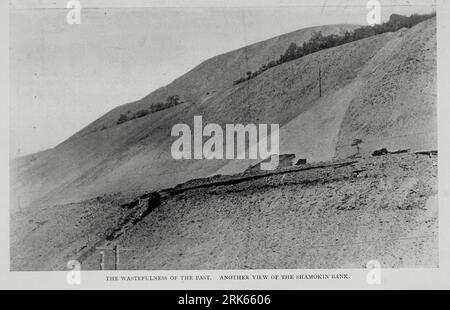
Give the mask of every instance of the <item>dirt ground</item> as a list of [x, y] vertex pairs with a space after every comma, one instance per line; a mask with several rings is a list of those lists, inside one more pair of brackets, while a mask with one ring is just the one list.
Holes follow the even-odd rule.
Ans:
[[[69, 259], [81, 259], [83, 269], [94, 270], [99, 268], [99, 251], [94, 250], [96, 246], [113, 247], [117, 245], [134, 250], [121, 253], [119, 269], [273, 269], [316, 268], [363, 268], [369, 260], [378, 260], [384, 268], [422, 267], [438, 267], [437, 155], [405, 154], [360, 158], [290, 168], [252, 180], [242, 179], [243, 175], [218, 177], [208, 180], [197, 180], [159, 194], [157, 202], [144, 197], [135, 204], [131, 203], [139, 196], [131, 193], [101, 198], [77, 204], [57, 206], [60, 216], [55, 218], [45, 218], [45, 212], [41, 212], [32, 233], [24, 234], [12, 246], [12, 270], [62, 270]], [[28, 218], [16, 213], [13, 227], [18, 229], [21, 222]], [[113, 269], [114, 259], [112, 252], [108, 252], [106, 269]], [[219, 185], [210, 186], [212, 180]], [[230, 184], [225, 183], [231, 180], [237, 181]]]
[[436, 159], [421, 155], [392, 155], [379, 158], [369, 158], [345, 167], [316, 169], [278, 175], [240, 184], [188, 191], [173, 197], [116, 242], [122, 245], [137, 249], [127, 259], [123, 267], [128, 269], [208, 269], [345, 268], [363, 268], [369, 260], [377, 259], [384, 268], [413, 267], [438, 267]]

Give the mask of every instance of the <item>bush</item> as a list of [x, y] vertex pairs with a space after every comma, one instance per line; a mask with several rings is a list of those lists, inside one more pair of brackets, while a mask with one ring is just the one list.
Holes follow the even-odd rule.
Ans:
[[121, 114], [117, 122], [118, 125], [123, 123], [129, 121], [129, 119], [127, 115], [125, 114]]
[[[145, 109], [140, 110], [135, 113], [130, 117], [129, 117], [125, 114], [121, 114], [117, 122], [118, 125], [128, 121], [144, 117], [148, 115], [149, 114], [173, 107], [182, 103], [178, 95], [174, 95], [176, 96], [168, 96], [165, 102], [158, 102], [154, 103], [151, 105], [149, 110]], [[130, 111], [128, 111], [129, 115]]]
[[151, 113], [150, 112], [149, 110], [140, 110], [134, 114], [132, 118], [133, 119], [140, 118], [145, 116]]
[[150, 109], [151, 113], [154, 113], [162, 110], [167, 109], [180, 104], [182, 103], [178, 95], [174, 95], [176, 96], [168, 96], [165, 102], [158, 102], [151, 105]]

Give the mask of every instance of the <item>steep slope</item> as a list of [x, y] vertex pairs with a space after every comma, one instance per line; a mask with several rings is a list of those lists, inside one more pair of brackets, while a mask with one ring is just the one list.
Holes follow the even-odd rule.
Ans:
[[[96, 268], [98, 258], [90, 255], [98, 242], [109, 238], [123, 223], [137, 215], [141, 224], [130, 233], [110, 241], [134, 246], [142, 252], [128, 262], [130, 268], [188, 268], [345, 267], [360, 267], [368, 258], [381, 257], [384, 266], [437, 266], [437, 209], [433, 202], [436, 194], [436, 158], [409, 154], [378, 159], [365, 156], [378, 148], [422, 150], [436, 148], [436, 19], [431, 19], [407, 30], [383, 34], [322, 51], [275, 67], [245, 83], [232, 85], [242, 72], [231, 73], [220, 68], [203, 64], [198, 67], [214, 76], [213, 88], [198, 89], [208, 80], [208, 75], [197, 74], [195, 69], [166, 88], [171, 90], [161, 95], [162, 89], [139, 102], [115, 109], [54, 149], [14, 161], [12, 197], [14, 206], [11, 219], [11, 260], [13, 270], [60, 270], [68, 259], [81, 258], [92, 268]], [[244, 172], [252, 160], [218, 161], [197, 160], [175, 161], [170, 154], [172, 125], [179, 123], [192, 124], [194, 115], [202, 115], [205, 123], [280, 123], [280, 151], [313, 162], [363, 156], [348, 168], [322, 170], [318, 173], [293, 174], [233, 187], [233, 192], [216, 190], [178, 195], [150, 214], [121, 205], [145, 193], [206, 176]], [[128, 109], [135, 111], [168, 94], [179, 94], [187, 103], [116, 126], [119, 115]], [[323, 73], [323, 94], [319, 97], [318, 72], [319, 64]], [[224, 55], [232, 65], [232, 55], [242, 62], [239, 51]], [[324, 246], [312, 249], [301, 249], [302, 245], [312, 242]], [[317, 257], [339, 257], [340, 261], [317, 260]], [[265, 42], [267, 49], [275, 47], [276, 38]], [[362, 139], [359, 152], [352, 144], [354, 139]], [[257, 255], [273, 252], [264, 259]], [[283, 44], [288, 45], [289, 38], [284, 37]], [[227, 82], [220, 82], [221, 73]], [[212, 247], [212, 254], [204, 252]], [[329, 239], [337, 235], [339, 240]]]
[[319, 32], [324, 35], [335, 34], [343, 34], [347, 31], [350, 31], [358, 27], [353, 25], [327, 25], [323, 26], [303, 29], [289, 33], [254, 44], [212, 58], [207, 60], [189, 72], [174, 81], [170, 84], [155, 91], [137, 102], [118, 107], [77, 134], [76, 136], [82, 136], [90, 132], [98, 130], [104, 127], [109, 127], [114, 125], [121, 113], [134, 112], [147, 107], [152, 103], [165, 100], [167, 96], [178, 94], [185, 102], [193, 104], [198, 104], [210, 98], [213, 94], [222, 92], [230, 87], [234, 81], [243, 76], [249, 71], [254, 71], [269, 60], [274, 59], [283, 53], [292, 41], [301, 44], [310, 39], [314, 32]]
[[[171, 177], [164, 168], [164, 164], [153, 164], [154, 160], [160, 158], [161, 154], [167, 155], [167, 149], [161, 150], [166, 147], [171, 127], [176, 123], [185, 122], [185, 115], [189, 115], [190, 120], [194, 114], [199, 114], [200, 104], [213, 101], [217, 98], [224, 98], [233, 82], [250, 70], [254, 70], [269, 59], [277, 58], [291, 42], [301, 43], [309, 39], [313, 33], [319, 31], [325, 34], [341, 34], [356, 27], [351, 25], [330, 25], [299, 30], [218, 56], [204, 62], [166, 87], [161, 88], [139, 101], [116, 108], [52, 150], [22, 159], [13, 163], [12, 179], [14, 182], [12, 192], [17, 198], [13, 205], [25, 206], [39, 198], [46, 196], [56, 201], [56, 194], [64, 193], [58, 201], [71, 201], [88, 197], [92, 194], [83, 189], [77, 193], [77, 188], [89, 183], [110, 172], [139, 153], [145, 157], [144, 172], [152, 161], [152, 169], [161, 166], [161, 170], [152, 170], [141, 176], [146, 180], [142, 183], [136, 182], [139, 177], [134, 177], [135, 182], [122, 175], [122, 170], [127, 168], [120, 169], [109, 178], [123, 180], [118, 182], [130, 184], [129, 188], [115, 187], [115, 182], [107, 180], [102, 181], [107, 191], [135, 189], [137, 184], [146, 189], [149, 185], [148, 178], [154, 179], [159, 174], [165, 174], [167, 181], [162, 185], [174, 183], [178, 176]], [[178, 107], [156, 113], [140, 119], [117, 126], [116, 123], [122, 113], [133, 113], [143, 108], [147, 108], [153, 103], [164, 99], [169, 95], [179, 95], [186, 103]], [[129, 177], [136, 171], [128, 171]], [[233, 111], [238, 116], [240, 111]], [[92, 190], [96, 193], [103, 190]], [[136, 170], [142, 171], [142, 162], [141, 167]], [[213, 164], [215, 168], [221, 164]], [[208, 172], [214, 172], [213, 168]]]
[[355, 148], [351, 146], [353, 139], [360, 139], [364, 142], [360, 146], [362, 152], [384, 147], [392, 149], [428, 149], [437, 148], [437, 84], [436, 37], [435, 20], [431, 20], [408, 31], [404, 30], [397, 33], [397, 37], [387, 44], [367, 65], [361, 73], [361, 85], [360, 90], [353, 98], [342, 123], [336, 148], [336, 157], [345, 157], [355, 152]]
[[[328, 160], [353, 155], [356, 149], [350, 145], [355, 138], [363, 139], [362, 152], [368, 152], [381, 145], [393, 148], [421, 148], [434, 146], [436, 117], [436, 75], [435, 18], [407, 30], [383, 34], [315, 53], [273, 68], [248, 82], [233, 86], [232, 81], [265, 62], [269, 54], [280, 54], [289, 43], [297, 39], [307, 39], [315, 29], [309, 29], [261, 43], [211, 59], [166, 87], [155, 92], [139, 102], [117, 108], [56, 148], [16, 166], [13, 170], [15, 205], [25, 206], [32, 202], [36, 205], [79, 201], [106, 193], [123, 192], [140, 192], [173, 186], [191, 179], [210, 175], [242, 172], [248, 165], [248, 161], [174, 161], [170, 154], [170, 147], [174, 139], [170, 137], [172, 125], [179, 123], [192, 124], [194, 115], [202, 115], [205, 123], [280, 123], [281, 153], [295, 153], [298, 158], [306, 158], [310, 161]], [[133, 112], [169, 95], [181, 95], [187, 103], [115, 126], [120, 114], [129, 110]], [[319, 97], [317, 77], [319, 65], [323, 73], [323, 96]], [[353, 26], [334, 26], [322, 28], [329, 32], [340, 32]], [[386, 145], [388, 137], [397, 137], [393, 144]], [[425, 138], [419, 138], [418, 131], [425, 133]], [[245, 67], [249, 60], [252, 67]], [[377, 143], [368, 143], [376, 138]], [[282, 47], [276, 47], [279, 41]]]
[[[295, 154], [297, 159], [304, 158], [309, 162], [326, 161], [336, 158], [345, 158], [356, 154], [358, 150], [353, 144], [354, 139], [362, 139], [359, 154], [366, 154], [378, 149], [385, 147], [391, 150], [407, 149], [416, 150], [437, 148], [437, 90], [436, 35], [435, 20], [429, 20], [409, 30], [404, 30], [360, 41], [359, 46], [354, 43], [312, 55], [303, 59], [308, 62], [320, 61], [325, 75], [325, 93], [322, 98], [317, 98], [312, 107], [283, 126], [280, 131], [280, 154]], [[329, 78], [338, 80], [350, 78], [347, 74], [340, 72], [332, 72], [333, 68], [341, 70], [340, 63], [349, 70], [361, 69], [342, 88], [326, 91], [330, 84]], [[217, 172], [223, 174], [240, 172], [257, 161], [233, 161]], [[284, 71], [285, 75], [290, 76], [290, 72]], [[382, 40], [380, 45], [377, 40]], [[311, 76], [311, 72], [305, 71]]]

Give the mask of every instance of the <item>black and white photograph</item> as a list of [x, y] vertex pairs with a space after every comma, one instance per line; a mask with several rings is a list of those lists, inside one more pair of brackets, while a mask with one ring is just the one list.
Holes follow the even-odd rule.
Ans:
[[[315, 270], [388, 270], [405, 269], [440, 270], [440, 241], [438, 118], [438, 6], [435, 0], [225, 1], [99, 1], [95, 0], [17, 1], [9, 2], [9, 205], [4, 207], [9, 213], [9, 273], [65, 272], [73, 269], [92, 272], [205, 271], [196, 280], [211, 280], [208, 271], [238, 271], [244, 274], [231, 280], [246, 280], [245, 272], [271, 270], [310, 270], [317, 278], [345, 280], [347, 273], [320, 276]], [[306, 278], [294, 272], [291, 280]]]

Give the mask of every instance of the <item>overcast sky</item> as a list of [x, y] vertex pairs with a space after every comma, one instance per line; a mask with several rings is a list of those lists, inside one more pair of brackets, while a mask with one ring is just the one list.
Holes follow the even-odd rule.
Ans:
[[[225, 3], [229, 7], [220, 7], [224, 2], [190, 1], [189, 7], [177, 8], [175, 4], [171, 8], [164, 7], [168, 2], [137, 1], [94, 1], [82, 0], [82, 25], [67, 25], [66, 20], [66, 1], [27, 0], [16, 2], [11, 11], [10, 61], [11, 65], [11, 155], [15, 157], [43, 150], [55, 146], [116, 106], [140, 99], [152, 91], [167, 84], [210, 57], [275, 36], [306, 27], [335, 23], [365, 24], [367, 14], [366, 1], [357, 0], [313, 1], [277, 1], [283, 5], [275, 8], [272, 1], [229, 1]], [[406, 1], [381, 1], [383, 19], [387, 19], [392, 12], [404, 14], [432, 12], [434, 0]], [[316, 6], [306, 6], [312, 3]]]

